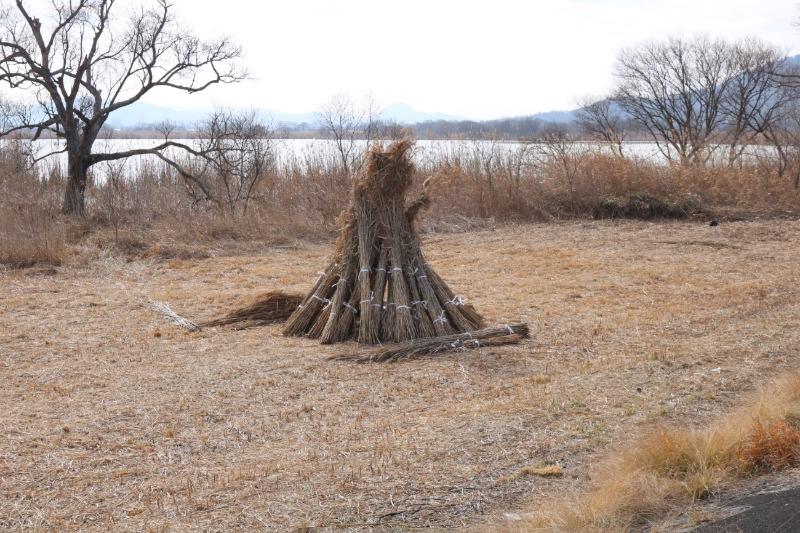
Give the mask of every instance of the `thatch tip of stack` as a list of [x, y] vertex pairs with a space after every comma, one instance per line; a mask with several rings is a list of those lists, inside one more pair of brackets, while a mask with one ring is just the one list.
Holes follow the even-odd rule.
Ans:
[[388, 194], [392, 196], [401, 197], [411, 185], [414, 168], [410, 154], [415, 142], [407, 137], [393, 142], [386, 148], [380, 143], [374, 144], [367, 153], [366, 165], [363, 172], [356, 182], [356, 190], [376, 198], [384, 194]]

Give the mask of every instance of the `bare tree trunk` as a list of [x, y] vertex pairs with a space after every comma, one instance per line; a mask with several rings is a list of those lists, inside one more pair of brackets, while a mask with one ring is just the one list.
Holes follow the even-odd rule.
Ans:
[[67, 182], [65, 190], [62, 211], [65, 215], [80, 216], [84, 216], [85, 212], [85, 192], [87, 183], [88, 167], [84, 158], [77, 150], [71, 149], [68, 152], [68, 171]]

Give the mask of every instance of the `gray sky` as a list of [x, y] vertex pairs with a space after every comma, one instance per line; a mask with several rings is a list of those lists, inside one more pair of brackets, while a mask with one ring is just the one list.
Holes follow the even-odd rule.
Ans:
[[238, 0], [175, 0], [176, 15], [200, 35], [229, 34], [245, 48], [245, 61], [255, 80], [234, 87], [226, 86], [195, 96], [160, 94], [152, 103], [176, 105], [239, 105], [263, 107], [288, 112], [314, 111], [334, 93], [371, 94], [384, 105], [402, 100], [423, 111], [434, 111], [475, 118], [489, 118], [573, 107], [578, 97], [605, 92], [611, 84], [611, 67], [620, 48], [651, 38], [702, 33], [715, 37], [733, 38], [752, 35], [785, 48], [788, 54], [800, 53], [800, 29], [794, 25], [800, 14], [797, 0], [497, 0], [486, 1], [412, 0], [386, 2], [379, 0], [288, 0], [266, 1]]

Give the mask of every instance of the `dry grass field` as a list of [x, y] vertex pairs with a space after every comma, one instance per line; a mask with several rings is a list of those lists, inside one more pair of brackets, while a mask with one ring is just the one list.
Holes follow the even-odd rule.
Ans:
[[426, 235], [423, 248], [438, 272], [492, 322], [529, 321], [533, 337], [521, 345], [479, 350], [387, 365], [357, 365], [325, 359], [350, 347], [325, 347], [304, 339], [281, 337], [279, 326], [244, 330], [210, 328], [193, 334], [175, 328], [141, 305], [146, 298], [167, 302], [185, 316], [201, 319], [219, 315], [270, 289], [304, 292], [324, 264], [330, 246], [299, 243], [237, 256], [216, 255], [203, 260], [133, 261], [107, 257], [82, 266], [0, 271], [0, 530], [186, 530], [397, 529], [432, 526], [482, 529], [552, 497], [575, 492], [586, 484], [590, 465], [609, 450], [624, 446], [632, 436], [659, 423], [701, 424], [736, 405], [753, 386], [800, 363], [800, 221], [727, 222], [716, 228], [699, 223], [596, 222], [509, 226], [466, 233]]

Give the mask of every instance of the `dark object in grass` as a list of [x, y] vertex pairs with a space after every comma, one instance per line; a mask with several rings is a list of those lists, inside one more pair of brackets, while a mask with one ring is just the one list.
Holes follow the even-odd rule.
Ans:
[[417, 357], [476, 348], [519, 343], [524, 339], [529, 337], [529, 329], [527, 324], [514, 324], [497, 326], [469, 332], [436, 337], [417, 339], [405, 342], [386, 345], [374, 348], [367, 351], [347, 353], [333, 356], [328, 359], [347, 361], [359, 363], [390, 362]]
[[709, 224], [709, 226], [714, 227], [719, 226], [719, 221], [717, 220], [711, 220]]
[[680, 200], [664, 199], [664, 200], [645, 194], [636, 194], [621, 198], [615, 197], [603, 199], [596, 213], [599, 218], [624, 218], [650, 220], [655, 219], [683, 219], [693, 215], [702, 213], [702, 207], [696, 200], [689, 198]]

